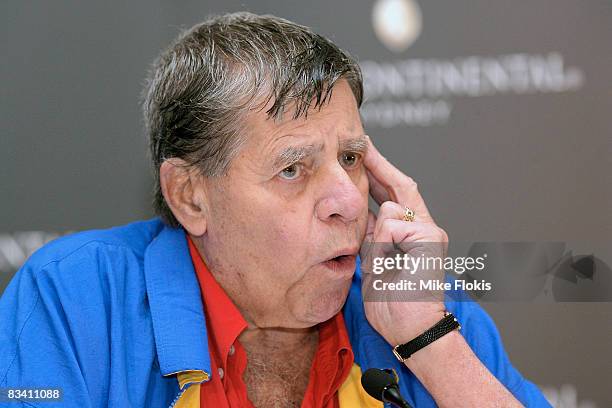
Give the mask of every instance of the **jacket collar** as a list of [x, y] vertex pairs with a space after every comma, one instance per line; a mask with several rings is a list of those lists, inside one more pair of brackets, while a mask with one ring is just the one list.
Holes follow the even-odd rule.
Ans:
[[210, 358], [208, 348], [206, 323], [204, 315], [200, 290], [189, 252], [185, 232], [182, 228], [175, 228], [164, 226], [161, 231], [147, 247], [144, 259], [145, 280], [158, 358], [162, 375], [166, 376], [186, 371], [195, 372], [203, 372], [204, 377], [209, 377], [211, 370]]

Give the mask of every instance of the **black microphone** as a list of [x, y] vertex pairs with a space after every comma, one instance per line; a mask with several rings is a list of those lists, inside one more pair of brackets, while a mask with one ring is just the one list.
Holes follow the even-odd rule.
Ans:
[[396, 407], [403, 408], [412, 408], [401, 396], [397, 382], [397, 376], [394, 371], [389, 369], [385, 370], [374, 368], [370, 368], [361, 376], [361, 382], [362, 386], [369, 395], [378, 400], [384, 402], [389, 403]]

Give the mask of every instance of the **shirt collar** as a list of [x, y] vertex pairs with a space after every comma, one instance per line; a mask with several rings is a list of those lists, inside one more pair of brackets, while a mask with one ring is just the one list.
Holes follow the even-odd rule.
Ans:
[[333, 398], [350, 373], [354, 360], [354, 356], [342, 313], [340, 312], [329, 320], [319, 324], [319, 344], [311, 368], [309, 385], [306, 394], [314, 399], [312, 406], [326, 406], [331, 398]]
[[150, 307], [157, 352], [161, 373], [165, 376], [185, 371], [203, 371], [209, 377], [211, 364], [208, 347], [206, 324], [198, 282], [190, 256], [184, 229], [165, 226], [160, 233], [148, 246], [144, 258], [144, 265], [147, 294]]
[[212, 354], [219, 360], [218, 365], [225, 368], [227, 358], [230, 348], [239, 336], [248, 326], [246, 321], [238, 309], [208, 269], [201, 255], [193, 242], [189, 236], [187, 236], [190, 255], [193, 262], [201, 290], [201, 294], [205, 308], [205, 313], [210, 334], [210, 343]]

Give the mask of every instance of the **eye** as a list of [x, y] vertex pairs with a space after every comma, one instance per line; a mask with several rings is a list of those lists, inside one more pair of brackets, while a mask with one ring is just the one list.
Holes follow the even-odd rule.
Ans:
[[300, 165], [296, 163], [289, 166], [283, 169], [279, 174], [280, 177], [287, 180], [294, 180], [298, 178], [301, 174], [301, 169]]
[[340, 158], [341, 164], [345, 167], [349, 168], [353, 168], [357, 166], [360, 162], [361, 158], [361, 154], [354, 152], [345, 152], [341, 154]]

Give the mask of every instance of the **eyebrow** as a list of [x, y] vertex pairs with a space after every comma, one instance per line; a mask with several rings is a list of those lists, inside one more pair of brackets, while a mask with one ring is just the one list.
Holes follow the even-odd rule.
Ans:
[[274, 167], [275, 169], [288, 166], [294, 163], [298, 162], [302, 160], [306, 157], [310, 156], [317, 152], [321, 151], [324, 145], [320, 144], [318, 145], [292, 146], [285, 147], [276, 157], [274, 161]]
[[[275, 169], [285, 167], [304, 159], [324, 149], [322, 144], [317, 145], [293, 146], [289, 146], [281, 150], [274, 160], [274, 164], [273, 165]], [[366, 153], [368, 145], [366, 135], [342, 140], [339, 143], [339, 150], [350, 151], [361, 153]]]
[[367, 137], [364, 135], [358, 137], [346, 139], [340, 141], [339, 146], [340, 150], [344, 150], [356, 152], [361, 153], [366, 153], [368, 145]]

